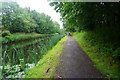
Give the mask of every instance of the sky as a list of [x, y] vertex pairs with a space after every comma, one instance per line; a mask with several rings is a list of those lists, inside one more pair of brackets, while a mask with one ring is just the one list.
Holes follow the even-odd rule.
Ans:
[[62, 21], [60, 21], [60, 13], [58, 13], [53, 9], [55, 8], [50, 6], [48, 1], [46, 0], [14, 0], [21, 6], [19, 7], [25, 8], [26, 7], [30, 7], [31, 10], [35, 10], [40, 13], [44, 13], [50, 16], [52, 17], [50, 18], [54, 21], [56, 21], [60, 24], [60, 28], [64, 28], [62, 26]]

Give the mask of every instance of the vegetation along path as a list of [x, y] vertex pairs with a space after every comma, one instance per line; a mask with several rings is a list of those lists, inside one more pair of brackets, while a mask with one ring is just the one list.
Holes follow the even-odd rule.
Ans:
[[60, 65], [56, 68], [56, 72], [54, 76], [56, 78], [102, 78], [103, 76], [94, 66], [94, 64], [84, 51], [81, 49], [79, 45], [76, 41], [72, 36], [68, 36], [68, 39], [64, 48], [63, 53], [62, 55], [61, 53], [60, 60]]

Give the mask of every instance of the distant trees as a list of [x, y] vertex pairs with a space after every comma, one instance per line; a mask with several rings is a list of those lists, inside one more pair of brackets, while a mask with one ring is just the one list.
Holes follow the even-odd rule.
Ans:
[[59, 33], [60, 27], [60, 25], [56, 22], [52, 21], [50, 16], [46, 15], [43, 13], [39, 13], [34, 10], [31, 11], [30, 8], [22, 8], [16, 3], [3, 3], [2, 10], [2, 22], [3, 28], [8, 30], [12, 33], [21, 32], [29, 33], [32, 32], [36, 32], [42, 34], [48, 34], [57, 33], [55, 32]]

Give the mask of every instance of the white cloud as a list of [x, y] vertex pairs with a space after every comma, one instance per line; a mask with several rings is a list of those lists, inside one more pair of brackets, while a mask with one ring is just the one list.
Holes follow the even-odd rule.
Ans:
[[51, 16], [51, 17], [53, 21], [57, 21], [60, 25], [60, 28], [62, 28], [62, 22], [60, 20], [60, 15], [58, 12], [57, 14], [53, 7], [49, 6], [49, 2], [46, 1], [48, 0], [16, 0], [16, 1], [20, 6], [24, 8], [25, 7], [29, 7], [33, 10], [36, 10], [38, 12], [47, 14], [47, 15]]

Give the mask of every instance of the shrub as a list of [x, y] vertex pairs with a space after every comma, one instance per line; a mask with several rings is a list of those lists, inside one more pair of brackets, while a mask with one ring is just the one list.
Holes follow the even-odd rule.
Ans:
[[120, 48], [117, 48], [113, 53], [113, 58], [114, 58], [118, 61], [120, 61]]
[[2, 33], [2, 37], [10, 36], [12, 34], [8, 31], [3, 31]]

